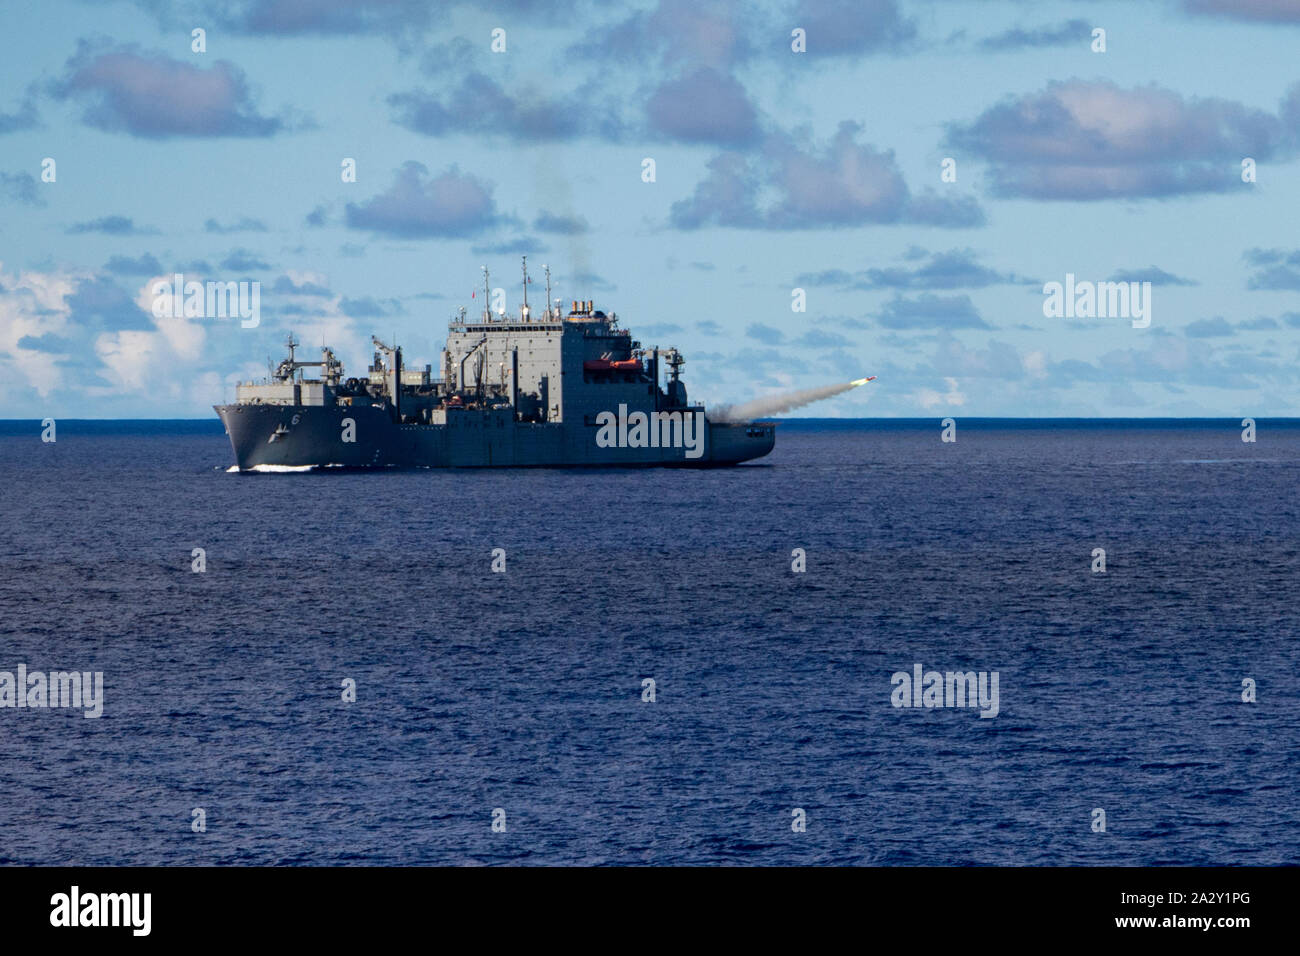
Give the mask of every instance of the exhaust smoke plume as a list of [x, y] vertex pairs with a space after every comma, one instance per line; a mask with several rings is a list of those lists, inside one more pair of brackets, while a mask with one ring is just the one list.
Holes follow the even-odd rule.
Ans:
[[874, 380], [870, 377], [856, 380], [848, 383], [836, 384], [763, 397], [735, 405], [719, 406], [710, 413], [714, 420], [728, 422], [746, 421], [766, 416], [787, 412], [811, 403], [829, 398]]

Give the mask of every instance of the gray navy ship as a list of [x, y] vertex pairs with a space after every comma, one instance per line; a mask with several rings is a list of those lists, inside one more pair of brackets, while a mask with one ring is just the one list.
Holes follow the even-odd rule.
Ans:
[[[433, 467], [722, 466], [759, 458], [774, 449], [775, 427], [773, 423], [712, 420], [703, 405], [690, 403], [680, 372], [685, 360], [675, 348], [644, 348], [613, 314], [596, 309], [592, 301], [574, 301], [566, 315], [551, 299], [548, 269], [546, 310], [534, 315], [527, 304], [528, 278], [525, 260], [523, 305], [517, 317], [485, 308], [477, 319], [468, 319], [464, 308], [451, 320], [439, 367], [407, 368], [401, 349], [374, 339], [374, 359], [365, 377], [348, 377], [331, 348], [322, 348], [320, 361], [298, 361], [294, 336], [288, 336], [288, 355], [266, 381], [239, 383], [234, 404], [213, 406], [226, 427], [239, 471], [268, 471], [316, 467]], [[485, 303], [489, 301], [485, 270]]]

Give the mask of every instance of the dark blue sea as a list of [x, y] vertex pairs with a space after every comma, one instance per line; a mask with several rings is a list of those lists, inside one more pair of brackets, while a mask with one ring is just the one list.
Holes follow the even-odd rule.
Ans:
[[[1300, 633], [1296, 596], [1300, 543], [1300, 422], [1259, 420], [1257, 443], [1242, 443], [1240, 420], [1086, 422], [959, 419], [956, 443], [941, 443], [939, 419], [920, 421], [790, 421], [779, 426], [776, 452], [759, 463], [722, 470], [227, 474], [232, 457], [219, 422], [58, 422], [57, 443], [42, 443], [36, 421], [0, 425], [0, 671], [102, 671], [105, 697], [99, 720], [72, 709], [0, 708], [0, 864], [132, 864], [1276, 864], [1300, 862]], [[999, 672], [1000, 713], [991, 719], [970, 708], [894, 708], [891, 674], [924, 670]], [[506, 573], [491, 572], [493, 548], [506, 550]], [[206, 549], [206, 572], [192, 572], [192, 549]], [[1106, 549], [1106, 573], [1092, 572], [1094, 548]], [[806, 572], [791, 571], [794, 548], [806, 551]], [[792, 830], [794, 808], [806, 811], [806, 833]], [[1255, 681], [1257, 701], [1242, 702], [1244, 679]], [[192, 831], [195, 807], [205, 810], [206, 832]], [[492, 831], [494, 809], [505, 810], [506, 832]], [[1094, 809], [1106, 811], [1106, 832], [1094, 832]], [[355, 680], [357, 701], [343, 701], [344, 680]], [[644, 679], [655, 680], [655, 701], [642, 701]]]

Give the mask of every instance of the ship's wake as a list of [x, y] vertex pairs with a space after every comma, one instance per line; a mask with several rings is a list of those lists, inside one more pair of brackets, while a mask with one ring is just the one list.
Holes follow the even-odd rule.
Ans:
[[255, 473], [301, 473], [315, 470], [318, 466], [314, 464], [299, 466], [276, 465], [270, 464], [259, 464], [246, 469], [242, 469], [236, 465], [227, 469], [227, 473], [240, 473], [245, 471]]

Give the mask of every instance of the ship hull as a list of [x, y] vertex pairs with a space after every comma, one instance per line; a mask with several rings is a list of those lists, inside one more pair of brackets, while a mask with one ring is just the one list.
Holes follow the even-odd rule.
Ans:
[[768, 455], [774, 445], [774, 426], [770, 424], [708, 422], [697, 449], [678, 448], [599, 447], [596, 427], [561, 423], [516, 422], [510, 408], [449, 413], [446, 424], [395, 424], [382, 406], [317, 406], [254, 404], [214, 406], [229, 435], [236, 464], [241, 471], [312, 467], [380, 468], [403, 467], [457, 468], [496, 467], [705, 467], [731, 465]]

